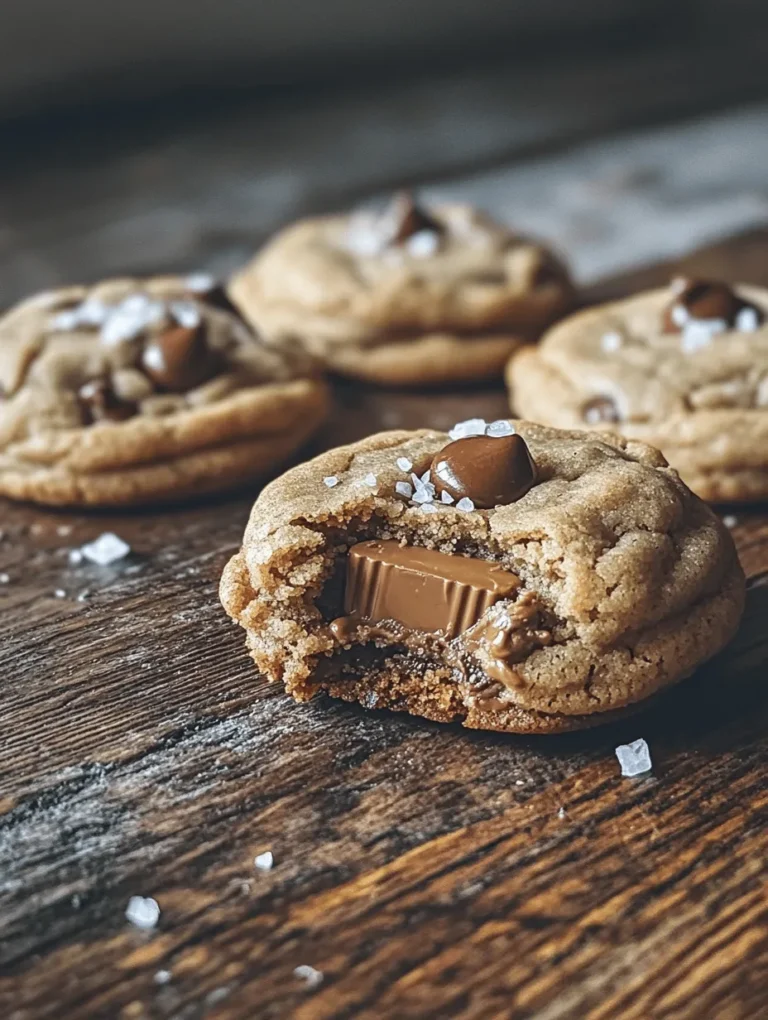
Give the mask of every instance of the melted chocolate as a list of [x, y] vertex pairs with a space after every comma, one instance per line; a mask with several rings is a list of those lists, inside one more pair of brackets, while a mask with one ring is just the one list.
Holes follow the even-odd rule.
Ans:
[[523, 661], [536, 648], [548, 646], [552, 641], [551, 631], [541, 627], [541, 605], [533, 594], [529, 592], [520, 596], [517, 600], [478, 622], [463, 637], [463, 644], [471, 653], [477, 653], [487, 675], [508, 688], [522, 687], [522, 680], [512, 666]]
[[500, 437], [474, 436], [457, 440], [449, 444], [435, 455], [431, 467], [431, 479], [438, 492], [446, 491], [457, 500], [468, 496], [478, 508], [489, 509], [499, 505], [507, 505], [517, 500], [531, 488], [536, 479], [536, 468], [527, 445], [521, 436], [514, 434]]
[[79, 389], [77, 394], [84, 422], [90, 424], [101, 421], [109, 421], [118, 422], [123, 421], [135, 415], [137, 408], [134, 403], [120, 400], [107, 379], [97, 379], [84, 384]]

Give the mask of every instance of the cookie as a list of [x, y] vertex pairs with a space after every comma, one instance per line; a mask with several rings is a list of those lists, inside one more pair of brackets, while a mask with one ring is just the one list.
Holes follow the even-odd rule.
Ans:
[[657, 446], [695, 492], [707, 501], [746, 502], [768, 499], [768, 290], [750, 286], [730, 287], [717, 282], [677, 279], [671, 286], [578, 313], [552, 328], [536, 349], [522, 351], [510, 361], [507, 376], [513, 409], [526, 418], [557, 427], [608, 430]]
[[259, 670], [301, 702], [321, 692], [369, 707], [387, 708], [474, 728], [525, 733], [554, 732], [583, 728], [616, 718], [689, 673], [729, 642], [737, 627], [744, 603], [744, 579], [730, 535], [713, 512], [685, 486], [656, 449], [619, 437], [553, 429], [523, 422], [482, 422], [464, 422], [448, 435], [436, 431], [386, 432], [326, 453], [285, 473], [265, 488], [253, 508], [241, 549], [225, 568], [220, 591], [225, 611], [245, 629], [248, 648]]
[[296, 338], [333, 372], [381, 384], [424, 385], [480, 379], [500, 375], [510, 353], [532, 339], [572, 305], [573, 291], [565, 266], [548, 250], [508, 230], [470, 207], [444, 204], [426, 211], [404, 193], [383, 213], [361, 212], [303, 220], [279, 233], [229, 285], [230, 295], [246, 316], [273, 344]]
[[312, 433], [327, 413], [328, 394], [303, 351], [268, 348], [238, 316], [224, 292], [204, 276], [186, 278], [116, 279], [90, 287], [72, 287], [37, 295], [14, 308], [0, 322], [0, 495], [52, 505], [128, 505], [167, 500], [220, 490], [264, 474], [289, 456]]

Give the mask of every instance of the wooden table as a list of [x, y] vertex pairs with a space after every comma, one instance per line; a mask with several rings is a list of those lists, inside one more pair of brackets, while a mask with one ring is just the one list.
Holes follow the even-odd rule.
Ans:
[[[223, 564], [238, 544], [254, 493], [192, 507], [120, 515], [56, 513], [2, 503], [2, 626], [0, 736], [0, 1016], [14, 1020], [73, 1018], [219, 1020], [440, 1017], [635, 1020], [751, 1020], [768, 1015], [768, 783], [768, 636], [768, 512], [738, 510], [733, 532], [751, 582], [746, 616], [738, 639], [721, 659], [628, 723], [561, 738], [527, 738], [479, 733], [321, 700], [300, 708], [259, 678], [217, 600], [217, 583]], [[339, 386], [339, 408], [321, 443], [351, 440], [379, 427], [449, 424], [473, 414], [504, 415], [505, 397], [498, 388], [436, 395], [379, 392]], [[757, 233], [701, 252], [687, 264], [691, 269], [768, 284], [768, 235]], [[111, 529], [130, 542], [135, 554], [117, 567], [69, 566], [66, 551]], [[621, 779], [613, 748], [641, 735], [649, 742], [655, 765], [652, 778]], [[162, 911], [156, 931], [142, 931], [125, 922], [125, 906], [132, 895], [155, 897]], [[668, 266], [596, 287], [591, 297], [603, 297], [667, 278]], [[256, 870], [253, 858], [268, 849], [275, 855], [271, 871]]]

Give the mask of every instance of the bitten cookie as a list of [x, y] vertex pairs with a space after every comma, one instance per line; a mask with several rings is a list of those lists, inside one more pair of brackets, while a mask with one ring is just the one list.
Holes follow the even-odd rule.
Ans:
[[508, 230], [472, 208], [451, 204], [423, 210], [406, 194], [398, 196], [383, 214], [363, 212], [304, 220], [279, 233], [231, 283], [228, 291], [246, 316], [275, 345], [297, 337], [313, 355], [335, 372], [381, 384], [420, 385], [480, 379], [500, 375], [510, 352], [539, 336], [542, 330], [570, 307], [574, 293], [565, 267], [550, 251]]
[[259, 669], [302, 702], [321, 691], [369, 707], [389, 708], [473, 728], [518, 732], [557, 732], [591, 726], [610, 719], [687, 675], [726, 644], [737, 628], [744, 601], [744, 579], [731, 537], [713, 512], [684, 485], [656, 449], [617, 437], [553, 429], [522, 422], [473, 421], [458, 425], [450, 435], [432, 431], [383, 433], [324, 454], [274, 480], [255, 502], [240, 551], [228, 564], [221, 582], [221, 599], [229, 615], [245, 629], [249, 651]]
[[527, 418], [552, 426], [605, 429], [658, 446], [694, 492], [711, 501], [747, 502], [768, 499], [768, 290], [750, 286], [729, 287], [720, 283], [679, 278], [669, 287], [575, 314], [552, 329], [537, 348], [520, 352], [509, 364], [507, 375], [513, 409]]
[[14, 308], [0, 322], [0, 493], [14, 498], [58, 505], [130, 505], [217, 491], [262, 474], [281, 462], [311, 434], [327, 413], [327, 386], [312, 376], [312, 367], [304, 352], [268, 348], [237, 315], [221, 289], [200, 274], [191, 278], [117, 279], [90, 287], [72, 287], [37, 295]]

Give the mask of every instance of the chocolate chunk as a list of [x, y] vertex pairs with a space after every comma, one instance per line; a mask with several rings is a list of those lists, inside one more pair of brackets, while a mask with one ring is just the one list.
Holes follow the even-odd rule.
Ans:
[[121, 400], [115, 393], [108, 379], [98, 379], [86, 383], [79, 388], [77, 395], [85, 424], [90, 424], [101, 421], [123, 421], [135, 415], [137, 408], [134, 403]]
[[724, 323], [726, 328], [736, 328], [739, 314], [745, 308], [753, 308], [757, 316], [757, 322], [762, 322], [764, 317], [761, 311], [742, 299], [725, 283], [713, 281], [682, 279], [673, 282], [675, 297], [664, 310], [662, 324], [665, 333], [678, 333], [683, 331], [686, 323], [691, 320]]
[[[403, 547], [394, 540], [373, 540], [356, 544], [348, 551], [345, 610], [356, 621], [395, 620], [410, 630], [440, 634], [452, 638], [473, 626], [490, 606], [518, 590], [520, 582], [516, 575], [491, 562], [414, 547]], [[334, 621], [332, 627], [340, 641], [348, 631], [348, 617]]]
[[196, 327], [179, 326], [168, 329], [148, 342], [142, 354], [142, 368], [154, 383], [162, 389], [174, 392], [183, 392], [200, 385], [215, 373], [217, 365], [215, 357], [208, 347], [205, 337], [205, 329], [203, 324]]
[[242, 313], [232, 301], [223, 284], [218, 281], [212, 280], [209, 286], [202, 288], [198, 287], [190, 288], [189, 295], [211, 307], [230, 313], [242, 320]]
[[612, 398], [605, 396], [598, 396], [586, 402], [582, 408], [582, 417], [585, 422], [589, 424], [610, 423], [617, 423], [622, 419], [617, 406]]
[[396, 195], [386, 215], [392, 226], [392, 242], [396, 244], [403, 244], [412, 236], [422, 231], [429, 231], [440, 235], [445, 232], [444, 226], [418, 205], [410, 192], [404, 191]]
[[438, 492], [447, 492], [457, 500], [467, 497], [479, 508], [489, 508], [514, 502], [526, 493], [536, 481], [536, 468], [527, 445], [520, 435], [499, 436], [473, 436], [457, 440], [449, 444], [435, 455], [431, 465], [431, 479]]

